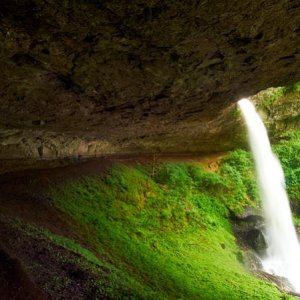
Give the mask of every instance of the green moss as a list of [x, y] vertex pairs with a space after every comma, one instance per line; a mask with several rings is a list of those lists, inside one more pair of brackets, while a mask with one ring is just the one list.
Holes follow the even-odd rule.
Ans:
[[[227, 185], [230, 192], [228, 197], [226, 197], [226, 206], [235, 213], [238, 213], [245, 205], [254, 206], [254, 207], [260, 204], [258, 193], [258, 189], [255, 180], [254, 165], [250, 153], [243, 150], [235, 150], [225, 157], [222, 163], [219, 171]], [[279, 142], [273, 146], [273, 150], [278, 157], [283, 167], [288, 195], [294, 208], [300, 208], [300, 131], [288, 131], [278, 136]]]
[[285, 87], [284, 88], [284, 94], [299, 92], [300, 92], [300, 82], [299, 82], [292, 84]]
[[287, 89], [286, 87], [280, 87], [276, 88], [271, 88], [264, 91], [263, 91], [257, 95], [258, 99], [259, 99], [258, 108], [259, 109], [269, 112], [269, 111], [274, 104], [276, 102], [286, 93]]
[[36, 238], [38, 238], [49, 241], [54, 244], [60, 246], [77, 254], [84, 259], [89, 262], [99, 265], [104, 265], [91, 251], [85, 248], [77, 242], [69, 238], [55, 234], [50, 231], [46, 228], [38, 227], [34, 224], [24, 223], [20, 220], [13, 220], [14, 224], [10, 224], [13, 226], [24, 231], [27, 235]]
[[[39, 252], [48, 253], [47, 255], [51, 256], [50, 261], [54, 262], [57, 266], [61, 267], [63, 271], [58, 273], [53, 273], [51, 267], [47, 270], [48, 280], [40, 283], [43, 289], [50, 295], [55, 297], [61, 293], [65, 289], [70, 289], [69, 285], [74, 278], [63, 275], [64, 271], [67, 266], [75, 266], [85, 274], [90, 274], [85, 277], [82, 284], [87, 285], [86, 290], [93, 290], [93, 299], [162, 299], [159, 295], [148, 287], [143, 285], [134, 278], [124, 271], [122, 267], [114, 265], [94, 253], [79, 243], [69, 238], [55, 234], [44, 228], [38, 227], [33, 224], [25, 223], [17, 218], [12, 220], [6, 220], [9, 224], [9, 226], [19, 231], [18, 237], [24, 235], [25, 240], [37, 243], [41, 250], [35, 249]], [[34, 272], [40, 272], [46, 266], [40, 266], [38, 261], [32, 261], [30, 267]], [[64, 251], [57, 248], [57, 246], [62, 248]], [[57, 269], [53, 269], [57, 272]]]
[[268, 129], [269, 135], [271, 139], [274, 143], [279, 140], [280, 135], [290, 130], [299, 130], [299, 126], [300, 120], [299, 113], [300, 101], [299, 103], [300, 95], [300, 83], [296, 83], [290, 86], [275, 88], [271, 88], [261, 92], [254, 96], [255, 101], [259, 110], [263, 113], [263, 117], [266, 125]]
[[294, 214], [293, 215], [293, 221], [295, 225], [299, 230], [300, 227], [300, 220], [299, 216], [298, 216]]
[[[242, 264], [243, 252], [237, 245], [230, 226], [229, 217], [231, 213], [236, 214], [241, 213], [246, 206], [256, 207], [260, 205], [255, 179], [253, 162], [249, 152], [242, 150], [235, 150], [223, 159], [217, 172], [208, 172], [196, 164], [176, 163], [158, 164], [154, 166], [123, 166], [115, 167], [104, 177], [87, 177], [51, 191], [55, 206], [79, 226], [73, 227], [91, 251], [77, 242], [54, 234], [46, 230], [26, 228], [30, 232], [79, 255], [89, 269], [99, 274], [95, 266], [108, 268], [112, 271], [110, 276], [99, 279], [98, 283], [105, 295], [114, 299], [172, 299], [282, 299], [288, 297], [278, 292], [273, 286], [256, 278], [245, 270]], [[300, 191], [300, 139], [299, 132], [295, 131], [281, 135], [281, 141], [273, 147], [284, 167], [288, 192], [294, 207], [299, 207]], [[294, 215], [295, 224], [299, 225], [299, 217]]]
[[287, 189], [292, 205], [299, 207], [300, 203], [300, 131], [290, 131], [281, 135], [281, 141], [273, 147], [274, 152], [277, 154], [282, 164], [284, 170]]
[[[131, 299], [276, 299], [280, 299], [281, 295], [273, 286], [254, 277], [245, 270], [238, 259], [242, 253], [237, 246], [229, 224], [228, 215], [234, 204], [239, 211], [245, 203], [238, 204], [240, 200], [231, 196], [233, 190], [237, 196], [238, 192], [230, 181], [230, 172], [225, 168], [219, 175], [207, 172], [197, 165], [168, 163], [159, 166], [153, 177], [152, 167], [116, 167], [104, 178], [86, 178], [68, 185], [60, 190], [53, 190], [52, 195], [56, 207], [69, 216], [82, 227], [82, 234], [91, 246], [117, 269], [123, 271], [127, 280], [122, 279], [123, 287], [130, 291]], [[246, 167], [235, 171], [241, 174], [246, 171]], [[239, 159], [246, 160], [245, 155], [240, 152]], [[140, 283], [130, 286], [123, 282], [133, 282]], [[229, 159], [226, 163], [227, 168], [232, 167]], [[246, 186], [243, 194], [247, 194]], [[119, 277], [115, 282], [122, 281]]]
[[226, 198], [226, 204], [233, 213], [240, 213], [245, 206], [250, 206], [255, 207], [259, 205], [258, 191], [255, 179], [254, 165], [251, 157], [248, 151], [240, 150], [235, 150], [223, 159], [219, 172], [223, 176], [224, 180], [227, 184], [229, 191], [228, 195]]

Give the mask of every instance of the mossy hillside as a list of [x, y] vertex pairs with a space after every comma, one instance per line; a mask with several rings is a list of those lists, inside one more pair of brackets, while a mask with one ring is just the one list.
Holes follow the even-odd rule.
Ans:
[[146, 296], [150, 299], [154, 298], [155, 294], [148, 288], [135, 280], [122, 270], [116, 268], [110, 263], [82, 245], [78, 242], [67, 237], [55, 234], [45, 228], [39, 227], [37, 225], [23, 222], [19, 219], [9, 219], [5, 218], [5, 223], [18, 232], [18, 239], [29, 241], [34, 246], [38, 256], [42, 253], [48, 256], [48, 259], [52, 264], [45, 269], [44, 263], [36, 259], [27, 266], [29, 272], [40, 274], [46, 273], [47, 278], [39, 278], [39, 284], [44, 292], [54, 299], [60, 298], [67, 299], [76, 285], [84, 285], [82, 294], [76, 294], [76, 299], [134, 299], [133, 294], [138, 298]]
[[[193, 165], [173, 163], [159, 165], [153, 174], [152, 169], [140, 166], [114, 168], [105, 178], [91, 177], [68, 184], [60, 190], [53, 190], [52, 195], [56, 207], [68, 215], [81, 226], [83, 235], [101, 257], [112, 264], [115, 269], [122, 270], [131, 281], [138, 282], [142, 288], [131, 286], [116, 274], [114, 282], [123, 282], [123, 287], [130, 290], [131, 299], [279, 299], [283, 296], [273, 286], [256, 278], [245, 270], [241, 262], [243, 254], [236, 244], [230, 227], [229, 214], [242, 211], [244, 206], [255, 205], [255, 194], [247, 184], [251, 176], [250, 172], [244, 179], [243, 174], [250, 165], [246, 164], [241, 170], [234, 168], [228, 158], [220, 170], [220, 175], [204, 171], [199, 165]], [[240, 159], [248, 161], [247, 154], [241, 152], [233, 160]], [[118, 298], [122, 298], [121, 290]]]

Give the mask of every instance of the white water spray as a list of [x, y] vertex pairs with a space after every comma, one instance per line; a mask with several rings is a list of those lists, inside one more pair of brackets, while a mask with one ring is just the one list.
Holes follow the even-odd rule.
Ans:
[[295, 228], [293, 224], [291, 211], [286, 191], [285, 190], [284, 175], [279, 161], [273, 153], [271, 147], [265, 126], [260, 118], [251, 102], [247, 99], [243, 99], [238, 102], [247, 126], [250, 146], [254, 158], [257, 176], [257, 180], [262, 200], [266, 226], [266, 240], [268, 245], [267, 256], [262, 262], [265, 271], [269, 273], [287, 278], [297, 292], [300, 292], [300, 247]]

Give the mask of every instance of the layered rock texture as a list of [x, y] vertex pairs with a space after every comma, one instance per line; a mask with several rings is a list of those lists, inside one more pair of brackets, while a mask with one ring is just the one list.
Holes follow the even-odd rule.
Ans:
[[270, 134], [272, 138], [276, 140], [282, 136], [282, 134], [300, 129], [300, 82], [287, 88], [285, 87], [272, 88], [262, 91], [256, 95], [252, 97], [253, 102], [255, 102], [257, 107], [267, 126]]
[[266, 0], [233, 1], [146, 1], [142, 0], [120, 1], [2, 0], [0, 4], [0, 158], [53, 158], [77, 155], [99, 155], [111, 153], [168, 152], [214, 152], [230, 149], [239, 141], [232, 104], [242, 96], [248, 96], [268, 87], [289, 84], [300, 79], [300, 2], [295, 0], [270, 1]]

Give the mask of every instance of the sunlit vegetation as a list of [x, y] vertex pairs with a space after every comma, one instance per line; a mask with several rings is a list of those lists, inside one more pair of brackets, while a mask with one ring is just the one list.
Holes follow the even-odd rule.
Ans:
[[274, 88], [270, 88], [262, 91], [255, 96], [254, 98], [258, 99], [258, 108], [262, 110], [269, 111], [275, 103], [276, 102], [281, 99], [290, 95], [297, 95], [300, 91], [300, 82], [298, 82], [287, 86]]
[[[82, 235], [100, 257], [105, 260], [112, 270], [110, 277], [114, 284], [114, 288], [107, 282], [101, 288], [106, 290], [107, 296], [119, 299], [274, 299], [281, 299], [282, 295], [270, 284], [254, 277], [243, 267], [243, 253], [237, 245], [231, 229], [229, 218], [231, 214], [241, 212], [245, 206], [256, 205], [256, 190], [252, 183], [253, 175], [250, 170], [252, 164], [248, 154], [244, 151], [236, 151], [224, 161], [218, 173], [208, 172], [196, 164], [171, 163], [158, 165], [153, 173], [153, 169], [143, 166], [130, 167], [124, 166], [115, 167], [106, 177], [89, 177], [69, 184], [59, 190], [55, 189], [52, 193], [55, 206], [78, 224]], [[125, 290], [128, 297], [123, 297]]]
[[[50, 192], [53, 207], [62, 213], [66, 223], [76, 235], [76, 239], [55, 234], [47, 229], [15, 221], [11, 224], [23, 233], [24, 239], [37, 240], [39, 245], [46, 248], [61, 265], [77, 265], [84, 274], [91, 274], [85, 278], [88, 289], [93, 291], [93, 298], [122, 299], [290, 299], [291, 296], [283, 295], [271, 284], [256, 277], [244, 268], [245, 254], [237, 243], [231, 227], [232, 217], [241, 214], [246, 207], [259, 207], [260, 203], [255, 178], [254, 166], [250, 153], [244, 150], [235, 150], [222, 159], [216, 171], [208, 171], [198, 163], [169, 163], [126, 166], [118, 165], [114, 167], [105, 175], [82, 178], [59, 187], [53, 187]], [[300, 144], [299, 133], [290, 131], [280, 137], [280, 141], [273, 148], [283, 164], [287, 188], [294, 210], [295, 225], [300, 226], [299, 214], [300, 184]], [[70, 280], [53, 275], [53, 280], [42, 288], [51, 295], [52, 289], [62, 290], [70, 284]]]
[[282, 164], [284, 170], [287, 189], [290, 199], [293, 205], [298, 206], [300, 205], [300, 132], [296, 131], [290, 131], [281, 136], [282, 140], [278, 144], [273, 147], [275, 152], [278, 156]]

